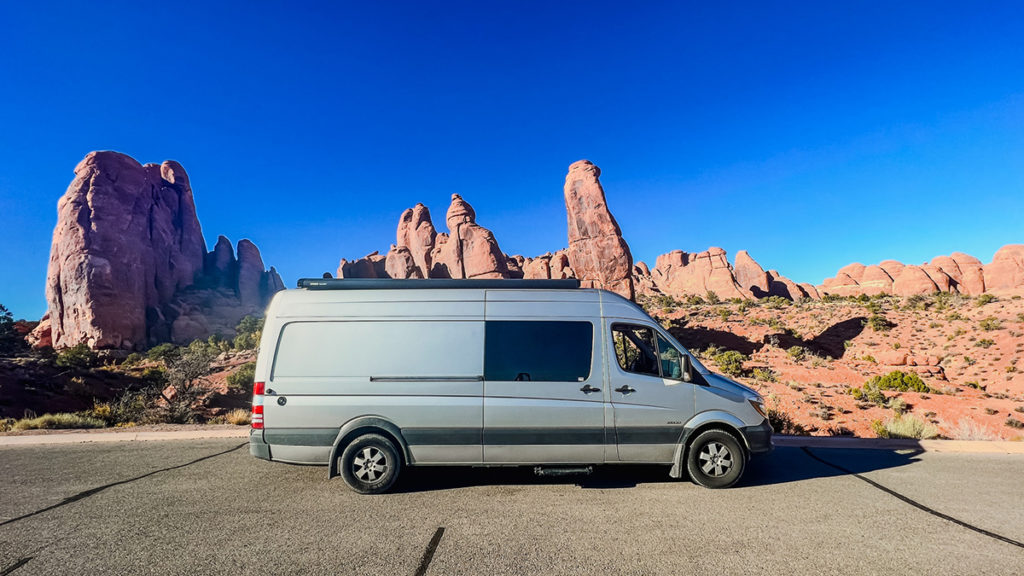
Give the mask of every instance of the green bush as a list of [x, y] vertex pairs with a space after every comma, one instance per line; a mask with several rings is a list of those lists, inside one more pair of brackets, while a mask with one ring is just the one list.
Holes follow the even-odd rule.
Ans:
[[978, 307], [984, 306], [997, 300], [996, 296], [989, 294], [982, 294], [976, 298], [975, 302]]
[[136, 352], [132, 352], [123, 360], [122, 365], [129, 367], [137, 365], [141, 363], [143, 359], [142, 355]]
[[4, 306], [0, 303], [0, 355], [12, 354], [20, 349], [26, 348], [26, 342], [18, 333], [15, 329], [15, 322], [12, 313]]
[[58, 367], [82, 370], [92, 367], [96, 362], [96, 355], [84, 342], [61, 351], [57, 356], [55, 363]]
[[721, 300], [715, 292], [708, 290], [704, 298], [708, 304], [715, 305], [720, 304]]
[[236, 336], [233, 341], [233, 347], [237, 350], [252, 350], [258, 348], [262, 332], [264, 322], [263, 318], [251, 316], [245, 316], [236, 327]]
[[146, 355], [149, 360], [167, 363], [175, 357], [179, 355], [178, 347], [170, 343], [163, 343], [151, 348]]
[[229, 388], [248, 388], [253, 384], [255, 375], [255, 363], [251, 362], [242, 365], [234, 372], [227, 377], [226, 381]]
[[807, 355], [807, 349], [801, 346], [791, 346], [787, 351], [787, 355], [794, 361], [798, 363], [805, 359]]
[[938, 429], [933, 425], [925, 422], [911, 415], [906, 414], [889, 420], [884, 423], [878, 420], [872, 421], [872, 427], [874, 431], [879, 438], [906, 439], [924, 439], [933, 438], [938, 435]]
[[760, 381], [769, 382], [777, 382], [777, 375], [774, 371], [769, 368], [758, 367], [753, 369], [752, 374], [755, 379]]
[[686, 299], [686, 303], [691, 306], [703, 305], [705, 303], [704, 299], [697, 295], [689, 295]]
[[784, 297], [776, 295], [772, 295], [762, 300], [762, 302], [767, 308], [776, 309], [793, 305], [792, 301]]
[[876, 376], [867, 382], [865, 386], [871, 385], [881, 390], [893, 390], [903, 392], [910, 391], [924, 393], [933, 392], [921, 379], [917, 374], [897, 370], [883, 376]]
[[992, 339], [980, 339], [975, 343], [975, 347], [988, 348], [995, 344]]
[[992, 331], [997, 330], [1001, 328], [1001, 322], [996, 318], [991, 316], [983, 319], [979, 322], [979, 329], [986, 331]]
[[1016, 429], [1020, 429], [1024, 428], [1024, 423], [1011, 416], [1006, 419], [1005, 424], [1007, 426]]
[[746, 356], [739, 352], [730, 350], [718, 353], [713, 356], [713, 360], [717, 365], [722, 373], [733, 376], [741, 376], [744, 372], [743, 363], [747, 360]]
[[867, 319], [867, 324], [873, 331], [877, 332], [888, 331], [894, 326], [884, 315], [878, 314], [874, 314]]
[[59, 413], [55, 414], [46, 414], [33, 418], [27, 418], [19, 420], [12, 425], [12, 430], [51, 429], [70, 429], [93, 428], [101, 428], [105, 426], [105, 422], [99, 419], [79, 414], [67, 413]]

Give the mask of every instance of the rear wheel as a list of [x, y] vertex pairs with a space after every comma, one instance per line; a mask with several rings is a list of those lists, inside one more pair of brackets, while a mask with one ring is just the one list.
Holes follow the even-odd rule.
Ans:
[[692, 481], [706, 488], [726, 488], [735, 484], [742, 475], [746, 460], [745, 450], [734, 437], [725, 431], [714, 429], [700, 433], [690, 444], [687, 457], [687, 468]]
[[394, 444], [387, 437], [377, 434], [366, 434], [358, 437], [347, 446], [339, 458], [339, 469], [344, 480], [354, 491], [364, 494], [378, 494], [386, 491], [395, 483], [401, 468], [401, 460]]

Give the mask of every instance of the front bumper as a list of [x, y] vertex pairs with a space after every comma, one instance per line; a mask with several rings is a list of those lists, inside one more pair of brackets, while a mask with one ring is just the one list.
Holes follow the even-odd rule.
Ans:
[[772, 440], [773, 429], [766, 418], [760, 425], [740, 428], [740, 431], [746, 441], [751, 454], [765, 454], [771, 452], [774, 448]]

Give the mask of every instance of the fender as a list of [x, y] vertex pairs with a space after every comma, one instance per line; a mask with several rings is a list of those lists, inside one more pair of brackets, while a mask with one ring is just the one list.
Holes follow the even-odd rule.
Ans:
[[[695, 415], [685, 424], [680, 443], [676, 447], [673, 459], [673, 465], [669, 474], [671, 478], [681, 478], [683, 473], [685, 450], [690, 439], [695, 431], [708, 424], [721, 424], [735, 430], [742, 442], [746, 445], [746, 440], [738, 430], [746, 425], [737, 417], [725, 411], [719, 410], [708, 410]], [[749, 444], [745, 447], [749, 450]]]
[[379, 415], [363, 415], [355, 418], [345, 423], [340, 429], [338, 436], [334, 440], [328, 465], [328, 479], [339, 475], [337, 460], [339, 450], [343, 449], [342, 443], [354, 432], [361, 429], [379, 429], [387, 432], [398, 441], [398, 448], [402, 453], [406, 463], [411, 463], [412, 459], [406, 442], [399, 427], [389, 420]]

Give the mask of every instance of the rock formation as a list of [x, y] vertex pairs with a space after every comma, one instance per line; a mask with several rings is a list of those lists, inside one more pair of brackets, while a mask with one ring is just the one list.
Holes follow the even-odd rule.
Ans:
[[630, 299], [634, 298], [634, 289], [632, 281], [633, 262], [631, 253], [614, 218], [608, 209], [604, 191], [599, 181], [600, 169], [586, 159], [571, 164], [563, 187], [568, 219], [569, 263], [583, 286], [608, 289]]
[[677, 250], [658, 256], [652, 275], [654, 283], [661, 292], [676, 297], [691, 295], [703, 296], [712, 291], [721, 299], [738, 298], [751, 298], [750, 293], [746, 291], [737, 283], [724, 249], [713, 247], [704, 252], [693, 254]]
[[505, 256], [491, 231], [477, 224], [475, 211], [459, 194], [453, 194], [451, 204], [446, 215], [446, 222], [449, 232], [445, 242], [432, 252], [433, 264], [430, 277], [439, 278], [469, 278], [492, 279], [509, 277]]
[[1002, 247], [996, 253], [992, 262], [984, 266], [984, 279], [985, 289], [990, 292], [1002, 292], [1018, 290], [1024, 287], [1024, 244], [1015, 244]]
[[229, 241], [221, 237], [212, 253], [208, 254], [196, 211], [192, 191], [186, 171], [176, 161], [142, 165], [128, 156], [114, 152], [92, 152], [75, 167], [75, 178], [58, 203], [58, 220], [53, 237], [47, 280], [48, 317], [30, 337], [38, 347], [49, 342], [58, 349], [84, 342], [94, 349], [138, 349], [174, 337], [173, 327], [184, 309], [194, 310], [193, 324], [204, 325], [199, 318], [205, 311], [218, 318], [226, 311], [184, 303], [183, 295], [201, 288], [230, 289], [234, 297], [216, 304], [232, 308], [226, 316], [241, 318], [245, 313], [260, 312], [271, 294], [283, 285], [275, 270], [265, 271], [257, 248], [246, 239], [238, 244], [239, 260], [235, 262]]
[[752, 258], [746, 250], [741, 250], [736, 253], [734, 273], [736, 283], [743, 288], [747, 289], [755, 297], [763, 297], [769, 294], [771, 283], [771, 279], [761, 266]]
[[826, 279], [818, 289], [824, 293], [843, 296], [882, 294], [900, 296], [924, 295], [939, 292], [948, 292], [976, 296], [987, 292], [998, 293], [1024, 293], [1024, 245], [1006, 245], [997, 251], [991, 263], [984, 265], [975, 257], [958, 252], [948, 256], [939, 256], [922, 265], [907, 265], [894, 260], [887, 260], [875, 265], [865, 266], [858, 263], [847, 265], [840, 269], [835, 277]]

